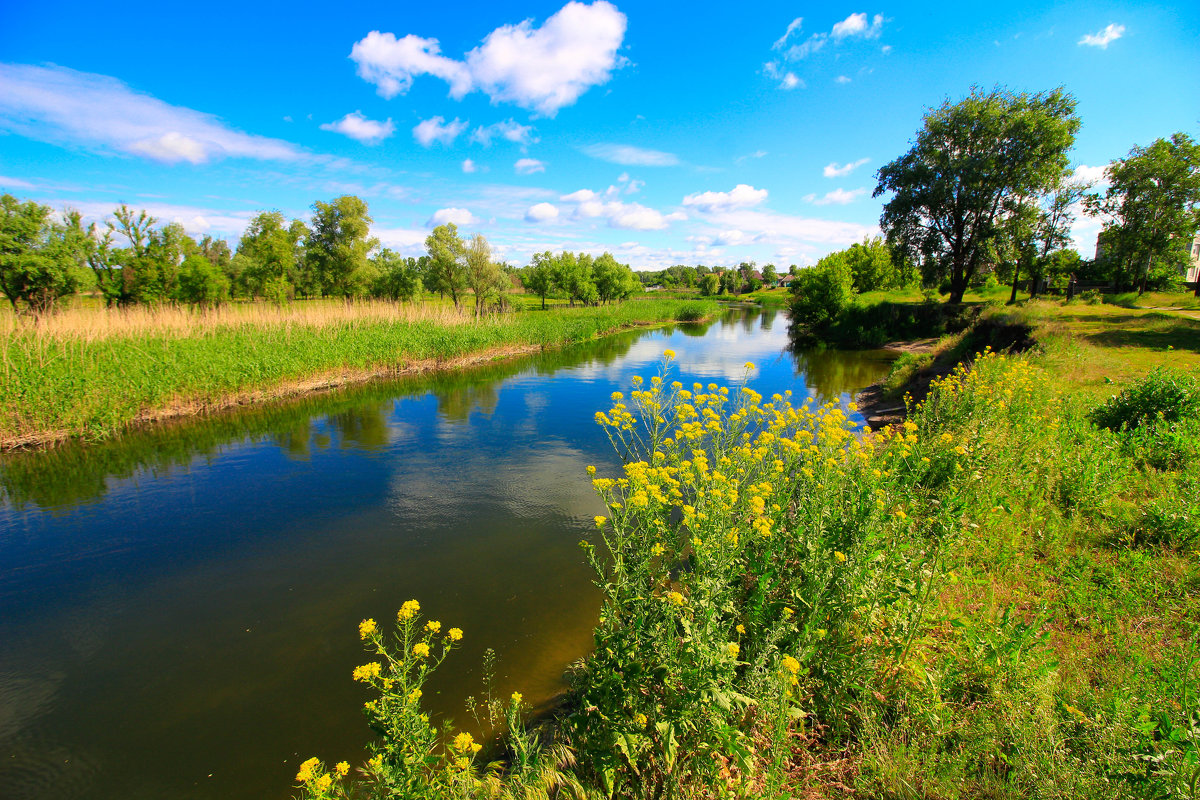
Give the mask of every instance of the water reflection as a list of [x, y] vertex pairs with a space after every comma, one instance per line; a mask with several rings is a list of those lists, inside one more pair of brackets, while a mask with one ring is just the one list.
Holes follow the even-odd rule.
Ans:
[[106, 444], [10, 456], [0, 466], [0, 745], [0, 780], [5, 798], [285, 797], [298, 761], [309, 755], [354, 760], [369, 736], [358, 710], [366, 696], [348, 677], [362, 658], [355, 625], [363, 617], [385, 618], [411, 596], [437, 617], [468, 632], [462, 651], [447, 661], [426, 693], [434, 712], [465, 720], [462, 698], [480, 690], [478, 670], [485, 648], [498, 652], [498, 692], [521, 691], [535, 703], [558, 692], [563, 667], [589, 649], [598, 600], [577, 544], [602, 508], [585, 476], [587, 464], [613, 470], [616, 460], [591, 415], [634, 376], [655, 374], [665, 347], [677, 351], [681, 381], [741, 381], [753, 361], [752, 386], [767, 394], [786, 389], [838, 398], [878, 378], [880, 365], [866, 357], [839, 367], [836, 353], [791, 353], [775, 312], [748, 308], [712, 324], [629, 332], [584, 346], [483, 366], [463, 372], [378, 383], [136, 432]]

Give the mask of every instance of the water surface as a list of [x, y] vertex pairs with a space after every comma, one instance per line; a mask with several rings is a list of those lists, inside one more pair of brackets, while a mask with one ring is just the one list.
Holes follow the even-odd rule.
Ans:
[[715, 323], [619, 334], [594, 343], [446, 375], [386, 382], [135, 432], [103, 445], [8, 456], [0, 462], [0, 792], [5, 798], [288, 798], [298, 762], [314, 754], [329, 762], [361, 758], [370, 733], [359, 710], [369, 693], [350, 679], [351, 668], [366, 661], [356, 631], [361, 618], [389, 619], [404, 600], [415, 597], [432, 616], [467, 635], [427, 688], [431, 709], [471, 728], [463, 698], [481, 692], [480, 666], [487, 647], [497, 652], [497, 692], [544, 702], [561, 690], [564, 667], [588, 651], [599, 601], [578, 545], [603, 510], [584, 471], [590, 463], [610, 472], [618, 463], [592, 416], [635, 376], [656, 374], [664, 348], [676, 350], [679, 380], [732, 384], [743, 380], [745, 361], [758, 365], [749, 383], [764, 395], [785, 390], [842, 401], [886, 372], [889, 356], [879, 352], [791, 352], [782, 313], [743, 309]]

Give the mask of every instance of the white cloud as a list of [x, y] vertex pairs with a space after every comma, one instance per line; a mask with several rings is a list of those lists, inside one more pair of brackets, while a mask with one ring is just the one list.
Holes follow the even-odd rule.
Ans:
[[463, 161], [461, 166], [463, 173], [471, 174], [477, 171], [477, 166], [473, 160], [468, 158]]
[[772, 80], [778, 80], [780, 88], [787, 90], [806, 87], [806, 83], [793, 73], [782, 68], [778, 62], [772, 61], [764, 64], [763, 73]]
[[377, 86], [384, 98], [407, 92], [416, 76], [429, 73], [450, 83], [450, 95], [457, 99], [476, 89], [487, 93], [494, 102], [509, 102], [545, 116], [554, 116], [560, 108], [573, 104], [588, 88], [608, 82], [613, 71], [625, 65], [626, 60], [618, 54], [626, 29], [627, 18], [611, 3], [599, 0], [590, 5], [571, 1], [537, 28], [530, 19], [495, 29], [460, 61], [441, 55], [439, 41], [410, 35], [397, 39], [394, 34], [374, 31], [353, 46], [351, 57], [358, 65], [358, 75]]
[[839, 166], [836, 162], [832, 162], [823, 168], [823, 175], [828, 178], [843, 177], [848, 175], [856, 169], [869, 162], [869, 158], [863, 158]]
[[465, 65], [440, 54], [440, 45], [437, 39], [425, 39], [410, 34], [398, 40], [394, 34], [372, 31], [363, 39], [354, 44], [350, 57], [358, 65], [357, 74], [365, 80], [376, 85], [379, 94], [387, 99], [410, 90], [414, 77], [423, 74], [434, 75], [450, 84], [451, 97], [460, 98], [472, 89], [472, 79]]
[[784, 34], [773, 44], [772, 49], [778, 50], [782, 49], [791, 34], [800, 30], [803, 22], [803, 18], [797, 17], [789, 24]]
[[1107, 181], [1105, 172], [1109, 165], [1092, 166], [1082, 165], [1078, 165], [1073, 171], [1070, 179], [1072, 183], [1094, 185], [1107, 185]]
[[521, 175], [529, 175], [541, 172], [545, 172], [545, 166], [544, 162], [530, 158], [521, 158], [514, 163], [514, 170]]
[[580, 149], [590, 157], [616, 164], [630, 166], [672, 166], [677, 165], [681, 162], [676, 154], [624, 145], [608, 143], [600, 143], [586, 146]]
[[426, 231], [420, 230], [396, 228], [386, 228], [372, 227], [371, 235], [379, 240], [382, 245], [407, 255], [416, 255], [424, 253], [425, 247]]
[[184, 162], [199, 164], [224, 157], [292, 161], [307, 157], [299, 148], [285, 141], [243, 133], [227, 126], [216, 116], [167, 103], [135, 90], [115, 78], [61, 67], [0, 64], [0, 130], [59, 145], [77, 145], [100, 151], [135, 155], [170, 164]]
[[1083, 45], [1098, 47], [1105, 50], [1110, 43], [1122, 37], [1125, 31], [1125, 26], [1111, 23], [1101, 31], [1095, 34], [1085, 34], [1076, 44]]
[[713, 222], [726, 233], [735, 230], [761, 241], [775, 245], [820, 244], [839, 246], [846, 246], [878, 232], [875, 227], [845, 222], [807, 218], [754, 209], [738, 209], [713, 216]]
[[[208, 234], [230, 237], [239, 237], [257, 211], [237, 211], [158, 202], [152, 200], [146, 203], [133, 204], [157, 219], [159, 225], [172, 222], [181, 224], [190, 235], [197, 236]], [[64, 204], [81, 212], [85, 221], [101, 223], [110, 219], [116, 203], [109, 201], [72, 201]]]
[[852, 79], [845, 75], [840, 75], [835, 78], [835, 82], [842, 84], [846, 84], [850, 83]]
[[637, 230], [661, 230], [667, 228], [671, 222], [687, 220], [687, 215], [682, 212], [664, 213], [637, 203], [628, 203], [618, 200], [606, 199], [619, 195], [619, 190], [616, 186], [610, 188], [602, 195], [586, 188], [560, 197], [561, 202], [575, 205], [574, 216], [583, 219], [605, 218], [610, 227]]
[[752, 153], [740, 156], [735, 159], [735, 163], [741, 163], [748, 159], [759, 159], [768, 155], [768, 152], [760, 149]]
[[541, 202], [530, 207], [526, 213], [525, 219], [530, 222], [544, 222], [555, 219], [559, 216], [559, 211], [557, 207], [547, 202]]
[[431, 227], [447, 223], [453, 223], [458, 226], [462, 226], [470, 224], [476, 220], [468, 209], [451, 207], [437, 210], [432, 216], [427, 224]]
[[477, 127], [469, 139], [486, 147], [490, 146], [493, 138], [499, 137], [511, 142], [526, 146], [532, 143], [536, 143], [538, 139], [532, 136], [533, 126], [523, 125], [512, 119], [488, 125]]
[[708, 191], [685, 196], [682, 201], [684, 206], [693, 207], [700, 211], [710, 213], [738, 208], [757, 206], [766, 200], [769, 192], [765, 189], [758, 189], [746, 184], [738, 184], [734, 189], [728, 192], [718, 192]]
[[845, 19], [835, 24], [832, 29], [831, 34], [834, 39], [839, 40], [854, 36], [861, 36], [865, 38], [876, 38], [881, 34], [882, 26], [884, 20], [882, 14], [877, 14], [873, 17], [870, 25], [868, 26], [866, 13], [861, 12], [852, 14]]
[[889, 54], [894, 48], [890, 45], [885, 45], [881, 47], [881, 53], [885, 55]]
[[817, 33], [812, 35], [809, 39], [798, 45], [795, 45], [787, 49], [784, 53], [785, 58], [792, 61], [801, 60], [823, 49], [828, 40], [828, 36], [823, 33]]
[[358, 110], [354, 112], [346, 114], [342, 119], [336, 122], [320, 124], [319, 129], [340, 133], [368, 145], [374, 145], [393, 135], [395, 128], [393, 121], [389, 118], [384, 122], [368, 119]]
[[468, 127], [468, 123], [455, 118], [452, 122], [446, 123], [442, 116], [436, 116], [428, 120], [424, 120], [414, 127], [413, 132], [414, 138], [424, 147], [431, 147], [436, 141], [444, 145], [449, 145]]
[[37, 188], [31, 183], [24, 180], [7, 176], [0, 176], [0, 189], [32, 189]]
[[867, 188], [861, 188], [847, 191], [839, 188], [831, 191], [821, 197], [811, 200], [816, 205], [826, 205], [833, 204], [844, 205], [852, 202], [867, 193]]

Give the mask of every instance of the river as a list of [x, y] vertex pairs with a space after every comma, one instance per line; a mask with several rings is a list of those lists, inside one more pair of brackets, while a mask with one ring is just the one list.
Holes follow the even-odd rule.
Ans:
[[791, 351], [781, 312], [743, 308], [713, 323], [624, 333], [593, 343], [446, 374], [384, 382], [133, 432], [103, 444], [5, 456], [0, 461], [0, 791], [7, 800], [91, 798], [287, 798], [299, 761], [316, 754], [328, 762], [360, 759], [370, 734], [360, 709], [369, 694], [349, 676], [365, 660], [356, 626], [366, 616], [389, 621], [404, 600], [417, 597], [428, 615], [465, 631], [465, 639], [426, 688], [432, 711], [471, 729], [463, 698], [482, 692], [481, 667], [486, 649], [496, 652], [495, 691], [544, 704], [561, 691], [564, 668], [588, 652], [599, 600], [578, 545], [603, 509], [584, 470], [591, 463], [611, 473], [619, 462], [592, 416], [636, 375], [656, 375], [665, 348], [678, 353], [672, 379], [737, 384], [752, 361], [751, 386], [766, 395], [785, 390], [842, 401], [886, 373], [890, 357], [883, 352]]

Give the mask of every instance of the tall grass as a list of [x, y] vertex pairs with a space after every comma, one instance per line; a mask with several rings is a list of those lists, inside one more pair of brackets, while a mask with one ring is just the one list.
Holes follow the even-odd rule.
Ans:
[[499, 315], [469, 324], [451, 310], [415, 308], [382, 303], [298, 305], [292, 309], [257, 306], [197, 315], [177, 309], [112, 312], [89, 310], [54, 318], [33, 329], [10, 321], [0, 333], [0, 442], [9, 444], [40, 435], [69, 435], [92, 439], [108, 436], [142, 416], [164, 410], [177, 412], [251, 399], [253, 392], [271, 393], [290, 384], [394, 373], [415, 367], [444, 365], [469, 356], [560, 345], [587, 340], [627, 326], [694, 318], [715, 313], [715, 305], [654, 299], [596, 308], [564, 308]]

